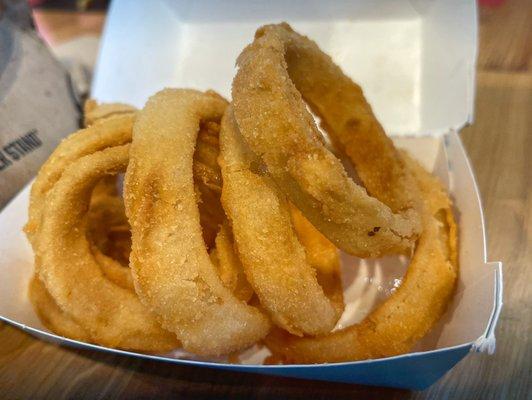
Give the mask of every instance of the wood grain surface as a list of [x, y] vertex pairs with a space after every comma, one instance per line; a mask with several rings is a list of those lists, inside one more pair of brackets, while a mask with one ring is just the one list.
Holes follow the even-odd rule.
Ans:
[[[474, 354], [462, 361], [441, 380], [430, 388], [422, 392], [369, 387], [225, 372], [191, 367], [183, 367], [55, 346], [35, 339], [5, 324], [0, 325], [0, 399], [45, 398], [55, 399], [124, 398], [283, 398], [342, 399], [369, 398], [415, 399], [532, 399], [531, 308], [532, 254], [532, 76], [530, 68], [531, 48], [532, 5], [530, 0], [506, 1], [501, 7], [480, 8], [480, 44], [475, 124], [461, 133], [475, 171], [483, 200], [488, 237], [489, 259], [504, 261], [505, 296], [503, 312], [497, 330], [497, 350], [495, 355]], [[63, 32], [72, 32], [68, 21], [56, 17], [55, 22]]]

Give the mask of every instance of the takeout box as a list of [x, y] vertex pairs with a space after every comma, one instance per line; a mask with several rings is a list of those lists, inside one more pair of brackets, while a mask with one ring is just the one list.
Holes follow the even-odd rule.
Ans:
[[[152, 1], [149, 8], [142, 2], [115, 0], [110, 8], [93, 85], [93, 97], [100, 101], [122, 101], [141, 107], [150, 95], [165, 87], [213, 88], [229, 98], [235, 59], [244, 46], [251, 41], [257, 27], [266, 23], [287, 21], [298, 31], [311, 37], [356, 81], [361, 84], [380, 121], [399, 146], [408, 150], [443, 181], [452, 195], [460, 231], [460, 276], [455, 296], [444, 317], [410, 354], [376, 360], [320, 365], [259, 365], [268, 351], [255, 346], [240, 356], [241, 365], [223, 361], [199, 359], [180, 351], [167, 355], [149, 355], [104, 348], [59, 337], [48, 332], [38, 320], [27, 298], [27, 285], [33, 269], [33, 254], [21, 230], [26, 220], [29, 188], [25, 188], [0, 214], [0, 318], [46, 340], [68, 345], [172, 363], [302, 378], [419, 389], [428, 387], [471, 351], [493, 352], [495, 347], [494, 330], [502, 304], [502, 281], [501, 262], [487, 262], [483, 218], [477, 186], [458, 131], [473, 120], [477, 34], [475, 1], [292, 1], [255, 2], [241, 1]], [[375, 261], [366, 261], [343, 255], [346, 311], [339, 324], [343, 326], [360, 320], [399, 283], [408, 261], [393, 257]]]

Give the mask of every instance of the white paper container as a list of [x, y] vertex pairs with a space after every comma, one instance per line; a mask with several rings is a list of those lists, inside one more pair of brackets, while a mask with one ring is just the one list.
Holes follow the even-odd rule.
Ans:
[[[485, 238], [482, 212], [475, 180], [457, 131], [472, 120], [477, 36], [476, 10], [474, 1], [361, 1], [355, 2], [287, 1], [198, 1], [194, 2], [159, 0], [149, 2], [115, 0], [109, 11], [93, 88], [93, 96], [100, 101], [122, 101], [141, 107], [150, 95], [165, 87], [213, 88], [229, 98], [235, 59], [243, 47], [251, 41], [256, 28], [265, 23], [287, 21], [297, 30], [311, 37], [355, 80], [360, 83], [380, 120], [399, 146], [406, 148], [445, 183], [453, 197], [460, 233], [460, 276], [456, 294], [447, 313], [429, 335], [409, 354], [384, 359], [348, 363], [317, 365], [264, 366], [255, 364], [264, 356], [263, 351], [249, 350], [241, 358], [244, 365], [227, 364], [220, 360], [206, 361], [174, 358], [191, 356], [180, 351], [170, 356], [146, 355], [104, 348], [63, 338], [49, 333], [38, 320], [27, 299], [27, 285], [33, 269], [33, 255], [21, 229], [26, 220], [29, 188], [24, 189], [0, 214], [0, 318], [44, 339], [59, 343], [175, 363], [305, 378], [419, 389], [431, 385], [471, 350], [494, 352], [495, 343], [494, 330], [502, 304], [502, 281], [501, 262], [486, 262]], [[344, 255], [346, 311], [340, 323], [344, 325], [359, 320], [368, 313], [374, 303], [388, 294], [405, 270], [404, 262], [394, 258], [368, 263]]]

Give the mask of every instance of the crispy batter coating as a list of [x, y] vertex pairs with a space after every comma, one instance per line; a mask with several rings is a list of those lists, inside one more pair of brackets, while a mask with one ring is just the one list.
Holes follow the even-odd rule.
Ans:
[[[129, 254], [131, 250], [131, 237], [129, 224], [126, 217], [124, 207], [123, 200], [119, 194], [113, 194], [97, 195], [96, 190], [102, 182], [100, 182], [93, 191], [87, 217], [87, 237], [93, 246], [94, 250], [114, 260], [122, 266], [127, 267], [129, 263]], [[116, 176], [109, 176], [115, 180]]]
[[187, 350], [204, 355], [217, 355], [242, 349], [249, 346], [266, 335], [270, 327], [268, 319], [258, 310], [237, 299], [222, 283], [210, 259], [202, 239], [199, 212], [194, 188], [193, 173], [193, 154], [201, 121], [219, 121], [227, 105], [226, 101], [216, 95], [189, 90], [177, 90], [165, 89], [150, 98], [135, 123], [129, 164], [126, 175], [124, 196], [127, 214], [131, 224], [133, 244], [130, 262], [136, 289], [140, 299], [156, 313], [166, 328], [174, 332]]
[[274, 323], [296, 335], [326, 333], [333, 329], [339, 317], [335, 309], [317, 282], [315, 270], [307, 263], [305, 251], [298, 240], [291, 222], [289, 206], [285, 196], [278, 191], [273, 182], [261, 168], [260, 161], [246, 147], [238, 132], [230, 106], [222, 121], [222, 129], [220, 135], [220, 161], [223, 176], [222, 203], [231, 222], [238, 252], [248, 279], [263, 306], [269, 313]]
[[292, 222], [298, 238], [305, 250], [307, 261], [316, 271], [317, 281], [340, 317], [343, 312], [345, 307], [343, 295], [343, 289], [341, 277], [340, 261], [338, 249], [309, 222], [298, 209], [291, 205], [290, 208]]
[[452, 212], [450, 199], [438, 180], [432, 176], [417, 163], [409, 158], [405, 158], [407, 166], [413, 173], [422, 195], [423, 205], [423, 230], [401, 286], [384, 302], [359, 323], [324, 336], [299, 338], [277, 330], [267, 337], [266, 343], [273, 353], [284, 358], [285, 363], [312, 363], [352, 361], [393, 356], [408, 352], [417, 341], [424, 336], [444, 313], [453, 293], [458, 273], [457, 254], [457, 228]]
[[[123, 103], [101, 104], [89, 99], [85, 104], [84, 128], [62, 141], [39, 172], [30, 192], [29, 219], [24, 229], [35, 252], [35, 273], [29, 285], [29, 298], [42, 323], [56, 333], [81, 341], [136, 351], [163, 352], [180, 347], [203, 356], [234, 354], [263, 339], [273, 353], [268, 362], [302, 363], [339, 362], [385, 357], [405, 353], [438, 322], [452, 296], [458, 274], [456, 225], [451, 209], [451, 201], [441, 184], [408, 155], [397, 150], [377, 120], [362, 91], [317, 45], [284, 23], [258, 28], [253, 43], [244, 49], [237, 61], [239, 69], [233, 83], [233, 106], [216, 93], [168, 88], [152, 96], [142, 111]], [[343, 292], [338, 248], [360, 257], [376, 257], [393, 253], [414, 254], [401, 286], [358, 324], [331, 333], [344, 309]], [[326, 145], [307, 107], [317, 114], [335, 149], [349, 158], [364, 186], [356, 184]], [[118, 190], [118, 175], [126, 170], [124, 200]]]
[[92, 340], [89, 333], [75, 321], [64, 313], [58, 306], [48, 292], [46, 288], [38, 276], [34, 275], [31, 279], [28, 289], [28, 293], [29, 299], [33, 306], [39, 318], [44, 325], [53, 332], [62, 336], [76, 340], [86, 342], [91, 342]]
[[220, 278], [226, 287], [232, 291], [236, 297], [243, 301], [248, 302], [254, 294], [253, 289], [247, 280], [242, 264], [235, 249], [233, 235], [227, 219], [221, 227], [216, 239], [216, 257], [218, 261], [218, 271]]
[[130, 142], [132, 128], [135, 116], [127, 114], [112, 118], [108, 118], [98, 122], [88, 128], [80, 130], [64, 139], [59, 145], [41, 168], [31, 189], [29, 211], [29, 219], [24, 229], [29, 241], [33, 243], [35, 235], [39, 228], [44, 201], [48, 192], [60, 178], [65, 168], [73, 162], [81, 157], [109, 147], [122, 145]]
[[217, 161], [219, 153], [219, 138], [220, 124], [214, 121], [205, 121], [200, 123], [200, 128], [193, 160], [193, 172], [200, 214], [200, 221], [202, 228], [203, 238], [206, 244], [209, 249], [213, 247], [215, 239], [220, 227], [225, 219], [225, 215], [220, 201], [222, 181], [220, 168]]
[[[338, 247], [359, 257], [376, 257], [384, 254], [408, 252], [414, 244], [420, 230], [419, 217], [413, 200], [401, 190], [412, 185], [391, 143], [380, 129], [366, 130], [368, 121], [379, 126], [365, 101], [359, 88], [308, 38], [298, 35], [286, 24], [264, 26], [257, 31], [254, 42], [243, 50], [237, 61], [239, 67], [232, 89], [235, 118], [242, 134], [252, 151], [261, 156], [274, 180], [288, 197], [319, 230]], [[361, 146], [359, 152], [350, 151], [350, 155], [355, 155], [359, 165], [365, 166], [377, 154], [387, 159], [381, 166], [393, 166], [392, 171], [368, 173], [368, 189], [377, 196], [381, 185], [394, 185], [398, 190], [386, 191], [390, 196], [381, 196], [382, 202], [368, 195], [366, 191], [350, 179], [340, 162], [325, 147], [311, 115], [306, 109], [303, 98], [307, 99], [327, 124], [331, 136], [340, 143], [354, 131], [359, 121], [363, 129], [356, 130], [365, 141], [361, 143], [344, 143], [344, 147]], [[362, 160], [358, 153], [366, 151], [369, 160]], [[337, 98], [348, 103], [342, 105], [336, 104]], [[401, 180], [397, 184], [387, 179]], [[363, 148], [370, 143], [374, 148]], [[374, 153], [375, 149], [385, 153]]]
[[80, 158], [67, 167], [46, 198], [42, 215], [40, 230], [34, 249], [40, 263], [39, 276], [58, 306], [89, 333], [93, 342], [107, 346], [146, 351], [166, 351], [177, 347], [178, 343], [174, 336], [162, 328], [148, 309], [144, 307], [134, 293], [118, 286], [106, 279], [92, 254], [85, 232], [86, 213], [89, 206], [92, 189], [103, 176], [117, 174], [125, 169], [128, 161], [129, 145], [108, 148]]
[[[86, 121], [88, 125], [99, 124], [69, 136], [53, 153], [43, 167], [32, 188], [30, 212], [30, 221], [27, 225], [26, 232], [31, 239], [38, 230], [41, 208], [48, 193], [67, 167], [79, 157], [106, 147], [129, 142], [131, 138], [131, 131], [136, 109], [118, 104], [87, 104], [85, 109], [89, 109]], [[103, 177], [94, 188], [87, 216], [87, 233], [92, 255], [106, 277], [112, 282], [124, 288], [134, 291], [131, 273], [128, 267], [131, 247], [131, 235], [121, 196], [118, 192], [116, 176], [110, 175]], [[214, 244], [214, 238], [224, 215], [220, 204], [221, 176], [217, 162], [219, 125], [214, 122], [207, 121], [202, 125], [195, 155], [195, 181], [201, 196], [200, 209], [204, 238]], [[39, 290], [35, 289], [37, 284], [31, 283], [30, 298], [41, 319], [48, 328], [59, 334], [64, 334], [77, 340], [78, 336], [69, 336], [63, 327], [78, 324], [60, 309], [49, 294], [43, 296], [44, 285], [40, 285]], [[117, 117], [116, 121], [104, 121], [112, 117]], [[39, 264], [36, 259], [36, 271]]]
[[88, 99], [84, 105], [84, 118], [83, 123], [85, 127], [89, 127], [99, 120], [119, 115], [126, 114], [131, 114], [136, 112], [138, 110], [136, 108], [130, 105], [121, 103], [108, 103], [98, 104], [94, 99]]
[[[134, 119], [133, 115], [123, 115], [112, 119], [99, 121], [89, 128], [80, 130], [64, 139], [54, 151], [46, 162], [41, 168], [32, 186], [30, 195], [29, 218], [24, 230], [32, 246], [35, 250], [39, 234], [42, 214], [46, 198], [48, 194], [62, 175], [65, 169], [81, 157], [106, 148], [112, 146], [124, 144], [131, 140], [131, 131]], [[36, 284], [32, 284], [30, 300], [47, 327], [51, 328], [58, 327], [54, 332], [61, 334], [66, 334], [60, 326], [79, 325], [55, 303], [52, 296], [43, 296], [41, 292], [35, 289]], [[115, 177], [104, 177], [97, 186], [95, 192], [95, 197], [116, 195]], [[35, 274], [38, 276], [41, 264], [38, 252], [35, 251]], [[44, 285], [40, 285], [39, 289], [47, 290]], [[56, 323], [49, 322], [47, 325], [46, 321], [56, 321]], [[63, 323], [58, 322], [63, 319]]]

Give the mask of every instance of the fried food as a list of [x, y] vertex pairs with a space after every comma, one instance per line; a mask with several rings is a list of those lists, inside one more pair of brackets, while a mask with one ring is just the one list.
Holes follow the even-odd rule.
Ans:
[[75, 321], [64, 313], [57, 305], [38, 276], [35, 275], [31, 278], [28, 290], [28, 296], [40, 320], [50, 330], [62, 336], [76, 340], [86, 342], [92, 342], [90, 334]]
[[[30, 198], [29, 221], [24, 229], [31, 243], [35, 243], [40, 224], [40, 218], [45, 200], [48, 193], [63, 173], [64, 169], [79, 157], [110, 146], [126, 143], [131, 140], [131, 130], [133, 119], [129, 116], [124, 116], [115, 121], [79, 131], [62, 142], [41, 169], [32, 187]], [[44, 285], [38, 280], [39, 260], [36, 256], [35, 268], [36, 275], [32, 280], [29, 290], [29, 297], [40, 318], [48, 328], [57, 333], [77, 340], [92, 341], [88, 332], [82, 328], [56, 304]], [[95, 256], [102, 263], [101, 267], [104, 272], [110, 270], [116, 282], [123, 282], [123, 285], [131, 285], [131, 279], [129, 271], [125, 268], [121, 268], [114, 260], [106, 259], [97, 247], [92, 246]], [[92, 197], [96, 204], [106, 198], [113, 198], [118, 196], [116, 185], [116, 176], [105, 176], [94, 188]], [[98, 217], [96, 223], [90, 223], [95, 216], [89, 212], [88, 225], [93, 227], [110, 226], [106, 224], [99, 224], [104, 220]], [[92, 117], [92, 124], [104, 118], [104, 114], [95, 109], [101, 107], [94, 104], [92, 109], [99, 114]], [[97, 205], [97, 209], [103, 208]], [[126, 223], [125, 215], [122, 211]]]
[[[214, 92], [167, 88], [153, 95], [141, 111], [125, 104], [99, 104], [90, 99], [85, 105], [85, 128], [63, 140], [40, 170], [30, 192], [29, 219], [24, 229], [35, 253], [35, 272], [29, 286], [29, 298], [43, 324], [54, 332], [73, 339], [123, 349], [155, 353], [181, 348], [202, 356], [230, 355], [228, 360], [239, 359], [234, 355], [258, 342], [267, 344], [273, 355], [265, 362], [286, 363], [342, 362], [392, 356], [407, 352], [441, 318], [452, 296], [458, 273], [456, 224], [451, 209], [451, 201], [439, 182], [406, 154], [397, 151], [373, 113], [362, 92], [315, 43], [293, 31], [286, 23], [261, 27], [237, 61], [239, 69], [233, 83], [233, 105]], [[344, 307], [339, 248], [359, 257], [375, 257], [388, 254], [413, 255], [402, 284], [358, 324], [334, 331]], [[333, 151], [346, 162], [351, 162], [362, 185], [351, 179]], [[319, 116], [330, 141], [321, 135], [308, 108]], [[124, 199], [120, 192], [120, 174], [125, 171]]]
[[245, 146], [237, 130], [231, 108], [229, 107], [222, 121], [222, 127], [220, 135], [220, 162], [223, 176], [222, 203], [231, 223], [237, 247], [247, 278], [260, 300], [261, 304], [268, 312], [275, 324], [296, 335], [326, 333], [332, 330], [340, 317], [318, 283], [315, 270], [307, 263], [305, 251], [298, 240], [291, 223], [289, 206], [285, 196], [278, 191], [273, 182], [261, 167], [260, 162]]
[[[121, 195], [117, 190], [118, 186], [116, 176], [104, 177], [94, 188], [88, 218], [88, 231], [91, 240], [96, 246], [95, 250], [104, 253], [98, 257], [103, 259], [107, 256], [125, 266], [129, 264], [129, 255], [131, 248], [131, 238], [129, 224], [127, 220]], [[215, 238], [225, 216], [220, 202], [221, 186], [221, 173], [217, 161], [219, 150], [218, 136], [219, 132], [219, 124], [212, 121], [207, 121], [201, 124], [194, 156], [194, 178], [198, 199], [203, 236], [208, 248], [213, 247]], [[103, 104], [89, 106], [90, 100], [85, 105], [91, 109], [90, 121], [94, 123], [118, 114], [131, 113], [132, 107], [120, 104]]]
[[439, 182], [412, 159], [406, 157], [408, 168], [412, 171], [422, 195], [423, 207], [423, 230], [404, 279], [400, 287], [384, 302], [359, 323], [324, 336], [299, 338], [278, 330], [267, 336], [266, 343], [273, 353], [284, 358], [285, 363], [312, 363], [352, 361], [393, 356], [408, 352], [416, 342], [426, 334], [445, 311], [454, 289], [458, 272], [457, 255], [457, 228], [451, 209], [451, 201]]
[[125, 115], [108, 118], [98, 122], [88, 128], [80, 130], [63, 140], [54, 151], [47, 161], [41, 168], [31, 189], [29, 211], [29, 219], [24, 229], [29, 241], [33, 244], [35, 236], [39, 229], [42, 211], [47, 193], [60, 178], [65, 168], [81, 157], [109, 147], [122, 145], [130, 142], [133, 123], [136, 118], [132, 115]]
[[201, 121], [219, 121], [228, 103], [216, 95], [190, 90], [176, 90], [166, 89], [151, 97], [139, 115], [135, 124], [129, 164], [126, 175], [124, 196], [127, 214], [131, 224], [133, 244], [130, 263], [138, 296], [159, 318], [165, 328], [174, 332], [187, 350], [204, 355], [217, 355], [242, 349], [249, 346], [266, 335], [270, 327], [268, 319], [257, 309], [246, 304], [235, 297], [222, 283], [209, 257], [202, 236], [193, 178], [193, 154]]
[[[420, 230], [419, 218], [414, 199], [403, 190], [413, 186], [391, 143], [376, 121], [359, 88], [311, 40], [296, 33], [286, 24], [264, 26], [257, 31], [254, 42], [243, 50], [237, 61], [239, 69], [233, 81], [232, 91], [235, 117], [241, 133], [253, 152], [260, 155], [274, 181], [313, 225], [338, 247], [351, 254], [363, 257], [374, 257], [386, 254], [409, 252], [416, 240]], [[378, 196], [381, 186], [391, 184], [398, 188], [388, 198], [381, 196], [383, 202], [372, 197], [349, 177], [340, 162], [324, 145], [312, 116], [306, 109], [301, 97], [306, 98], [327, 124], [330, 136], [350, 149], [349, 153], [361, 166], [367, 166], [377, 154], [384, 159], [377, 167], [393, 166], [391, 171], [367, 172], [370, 194], [373, 189]], [[360, 143], [352, 139], [352, 131], [365, 141]]]
[[316, 270], [316, 277], [319, 284], [335, 309], [337, 314], [341, 316], [345, 307], [343, 295], [343, 289], [341, 277], [340, 262], [338, 249], [309, 222], [298, 209], [290, 204], [291, 219], [298, 238], [305, 250], [307, 262]]
[[127, 104], [119, 103], [110, 103], [98, 104], [94, 99], [88, 99], [84, 105], [84, 118], [83, 123], [85, 127], [89, 127], [99, 120], [100, 120], [114, 116], [125, 114], [131, 114], [136, 112], [138, 110], [136, 108]]
[[102, 275], [100, 266], [92, 256], [84, 227], [86, 214], [90, 201], [91, 191], [102, 176], [120, 173], [126, 168], [128, 161], [129, 145], [108, 148], [80, 158], [67, 167], [46, 198], [42, 215], [40, 230], [34, 250], [40, 263], [39, 276], [57, 305], [89, 333], [92, 341], [106, 346], [145, 351], [166, 351], [177, 347], [178, 343], [174, 335], [162, 328], [151, 313], [140, 302], [134, 293], [111, 282]]
[[[204, 238], [208, 247], [212, 247], [219, 227], [223, 221], [223, 210], [220, 203], [220, 196], [222, 183], [220, 169], [217, 163], [219, 148], [218, 138], [220, 126], [214, 121], [206, 121], [201, 123], [197, 144], [194, 156], [194, 178], [197, 185], [199, 200], [200, 214]], [[119, 115], [127, 114], [131, 115], [136, 113], [137, 109], [129, 105], [120, 103], [107, 103], [99, 104], [94, 100], [90, 99], [85, 102], [84, 109], [84, 122], [85, 128], [104, 119]], [[106, 177], [94, 189], [93, 197], [99, 197], [100, 193], [119, 196], [116, 190], [116, 177]]]
[[218, 269], [218, 273], [224, 285], [232, 291], [237, 298], [247, 303], [254, 294], [253, 289], [246, 278], [242, 264], [235, 249], [233, 235], [228, 221], [226, 220], [221, 227], [219, 233], [217, 234], [215, 252], [217, 260]]
[[219, 137], [220, 125], [215, 121], [202, 121], [201, 123], [193, 159], [193, 171], [200, 215], [200, 222], [202, 229], [203, 238], [208, 249], [213, 248], [215, 239], [220, 227], [225, 219], [225, 215], [220, 201], [222, 183], [221, 172], [217, 160], [219, 153]]
[[[129, 253], [131, 245], [129, 223], [126, 216], [123, 201], [120, 195], [116, 194], [99, 194], [95, 191], [101, 186], [103, 182], [99, 182], [93, 191], [87, 217], [87, 234], [90, 240], [102, 253], [115, 259], [124, 265], [128, 264]], [[110, 178], [117, 178], [115, 176]]]
[[[134, 291], [131, 273], [128, 267], [131, 244], [131, 235], [121, 196], [117, 189], [116, 176], [104, 176], [93, 189], [87, 219], [86, 230], [92, 256], [106, 278], [121, 287]], [[42, 205], [47, 194], [68, 166], [82, 155], [117, 144], [128, 143], [131, 139], [131, 132], [134, 115], [128, 109], [127, 115], [118, 111], [119, 107], [108, 107], [104, 104], [96, 107], [90, 120], [91, 128], [84, 129], [64, 140], [43, 167], [32, 189], [32, 199], [30, 209], [30, 221], [27, 225], [26, 231], [32, 238], [39, 229], [38, 221]], [[206, 122], [201, 131], [201, 136], [197, 146], [198, 162], [201, 166], [197, 171], [197, 185], [202, 194], [202, 205], [206, 210], [201, 219], [205, 225], [204, 232], [211, 228], [212, 243], [224, 210], [216, 212], [222, 208], [219, 199], [221, 189], [214, 184], [221, 185], [219, 168], [216, 161], [218, 150], [216, 123]], [[68, 334], [69, 330], [61, 329], [61, 326], [67, 326], [66, 322], [62, 324], [46, 322], [59, 320], [59, 316], [71, 324], [76, 323], [58, 307], [51, 295], [29, 296], [45, 325], [55, 332], [77, 339], [77, 336]], [[119, 120], [105, 121], [108, 117], [115, 117]], [[39, 294], [47, 289], [41, 284]], [[36, 259], [36, 272], [40, 263]], [[30, 293], [38, 293], [34, 288]]]
[[[114, 268], [114, 263], [105, 261], [106, 256], [116, 261], [124, 267], [128, 266], [131, 247], [130, 231], [122, 200], [118, 188], [117, 176], [104, 176], [93, 189], [87, 220], [87, 232], [89, 239], [94, 245], [93, 251], [96, 257], [101, 259], [105, 265], [110, 265], [110, 271], [118, 272], [121, 268]], [[124, 114], [134, 115], [137, 109], [129, 105], [120, 103], [107, 103], [99, 104], [94, 100], [90, 99], [85, 102], [84, 109], [84, 126], [87, 127], [105, 119]], [[117, 283], [127, 281], [127, 286], [132, 288], [132, 280], [128, 270], [117, 275], [123, 275], [124, 279], [119, 279]], [[116, 274], [110, 273], [113, 278], [117, 277]], [[106, 273], [106, 267], [103, 272]]]
[[[42, 217], [42, 212], [47, 195], [62, 175], [65, 169], [75, 161], [81, 157], [106, 148], [131, 142], [131, 134], [134, 118], [133, 114], [127, 114], [97, 121], [90, 127], [79, 131], [64, 139], [41, 168], [31, 189], [29, 212], [29, 220], [24, 229], [32, 246], [36, 245], [36, 237], [40, 229], [40, 224]], [[128, 277], [129, 271], [124, 268], [121, 272], [121, 267], [99, 253], [98, 247], [93, 246], [93, 251], [100, 261], [105, 261], [102, 265], [103, 270], [112, 270], [109, 275], [115, 277], [126, 286], [131, 285], [131, 278]], [[96, 187], [95, 202], [112, 197], [116, 197], [115, 177], [105, 177]], [[35, 268], [38, 273], [40, 263], [36, 260]]]

